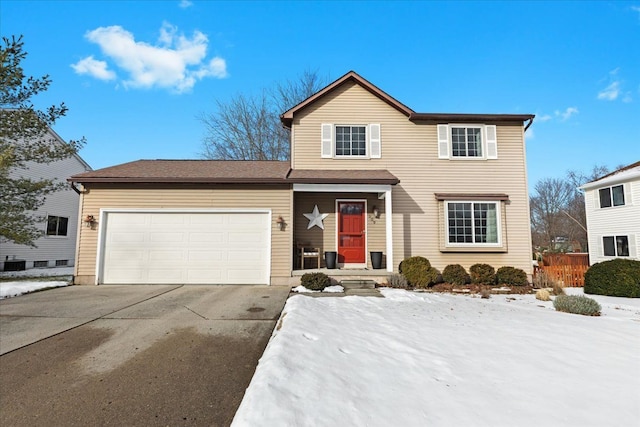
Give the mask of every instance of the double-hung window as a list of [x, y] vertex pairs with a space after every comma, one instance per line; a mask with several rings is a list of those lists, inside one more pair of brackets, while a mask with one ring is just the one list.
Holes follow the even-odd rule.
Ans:
[[624, 189], [624, 185], [618, 185], [616, 186], [608, 187], [600, 189], [599, 192], [600, 207], [605, 208], [615, 206], [621, 206], [625, 205]]
[[366, 131], [366, 126], [347, 126], [337, 125], [335, 128], [335, 156], [367, 156]]
[[499, 202], [472, 202], [448, 201], [446, 207], [447, 241], [449, 245], [497, 245], [501, 243], [499, 220]]
[[496, 125], [473, 124], [437, 124], [438, 156], [441, 159], [453, 159], [457, 160], [464, 159], [474, 160], [493, 159], [498, 159], [497, 144], [497, 129]]
[[629, 240], [628, 236], [603, 236], [603, 244], [604, 256], [621, 257], [625, 257], [629, 256]]
[[451, 139], [452, 157], [483, 157], [482, 142], [482, 127], [461, 127], [451, 126]]
[[376, 159], [381, 158], [381, 125], [376, 123], [366, 124], [337, 124], [323, 123], [321, 126], [321, 158], [332, 159]]
[[68, 218], [66, 217], [54, 216], [50, 215], [47, 217], [47, 221], [46, 236], [67, 236], [68, 228]]

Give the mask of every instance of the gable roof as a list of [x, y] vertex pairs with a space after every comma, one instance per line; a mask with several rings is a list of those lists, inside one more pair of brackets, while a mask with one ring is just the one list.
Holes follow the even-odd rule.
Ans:
[[348, 82], [354, 82], [362, 87], [377, 97], [402, 113], [409, 117], [414, 111], [374, 85], [353, 71], [350, 71], [335, 81], [285, 112], [281, 116], [281, 122], [289, 129], [292, 123], [294, 114], [314, 103], [314, 102]]
[[290, 165], [288, 161], [248, 161], [226, 160], [140, 160], [75, 175], [69, 178], [69, 182], [92, 183], [104, 182], [109, 183], [257, 183], [265, 184], [274, 183], [286, 183], [286, 179]]
[[623, 167], [592, 181], [585, 184], [580, 187], [582, 189], [588, 189], [609, 184], [613, 184], [634, 179], [640, 179], [640, 161]]
[[[295, 106], [283, 113], [280, 117], [281, 121], [285, 127], [290, 128], [295, 114], [306, 107], [312, 104], [327, 94], [331, 92], [348, 82], [354, 82], [394, 108], [407, 116], [410, 121], [427, 121], [453, 123], [476, 122], [480, 121], [485, 122], [508, 122], [521, 123], [528, 120], [532, 120], [536, 115], [528, 114], [468, 114], [446, 113], [420, 113], [416, 112], [377, 87], [353, 71], [349, 72]], [[531, 124], [529, 122], [527, 129]]]

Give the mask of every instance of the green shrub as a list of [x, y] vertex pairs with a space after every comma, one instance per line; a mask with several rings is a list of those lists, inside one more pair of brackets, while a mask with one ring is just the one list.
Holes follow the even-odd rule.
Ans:
[[325, 274], [320, 272], [314, 273], [308, 273], [304, 274], [301, 278], [301, 285], [310, 290], [322, 291], [327, 287], [331, 285], [331, 281], [329, 277]]
[[390, 287], [395, 288], [405, 289], [408, 287], [408, 283], [406, 278], [401, 274], [390, 274], [387, 279], [387, 283]]
[[441, 281], [441, 276], [440, 271], [433, 267], [429, 267], [424, 274], [424, 281], [421, 281], [419, 285], [416, 285], [416, 287], [421, 288], [425, 288], [433, 285]]
[[420, 256], [408, 257], [399, 264], [399, 271], [406, 279], [410, 286], [418, 288], [425, 288], [435, 283], [439, 273], [436, 269], [431, 270], [432, 268], [430, 262], [425, 258]]
[[463, 285], [467, 284], [470, 280], [469, 276], [467, 272], [464, 267], [458, 264], [451, 264], [453, 265], [448, 265], [443, 269], [442, 275], [444, 282], [456, 285]]
[[507, 266], [503, 266], [498, 269], [496, 273], [496, 280], [498, 284], [505, 284], [519, 286], [524, 286], [528, 285], [528, 281], [527, 274], [523, 270], [516, 268]]
[[595, 294], [622, 297], [640, 298], [640, 261], [621, 259], [614, 259], [609, 261], [594, 264], [586, 271], [585, 276], [584, 292], [587, 294]]
[[556, 310], [557, 311], [592, 316], [599, 316], [601, 311], [601, 307], [594, 299], [579, 295], [560, 295], [555, 298], [553, 304]]
[[491, 265], [478, 263], [471, 266], [469, 271], [472, 283], [475, 284], [487, 285], [491, 285], [495, 284], [495, 269]]

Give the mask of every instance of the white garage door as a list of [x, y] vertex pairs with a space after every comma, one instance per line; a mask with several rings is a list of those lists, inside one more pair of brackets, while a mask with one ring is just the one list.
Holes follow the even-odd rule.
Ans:
[[102, 254], [102, 283], [107, 284], [268, 284], [270, 271], [270, 247], [269, 215], [265, 212], [109, 212], [103, 215], [104, 231]]

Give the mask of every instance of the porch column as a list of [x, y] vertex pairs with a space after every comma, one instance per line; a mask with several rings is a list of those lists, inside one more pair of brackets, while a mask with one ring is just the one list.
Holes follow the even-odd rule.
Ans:
[[386, 250], [387, 256], [386, 260], [387, 268], [387, 272], [392, 273], [394, 268], [393, 251], [393, 243], [392, 220], [392, 204], [391, 187], [385, 193], [385, 212], [386, 234]]

